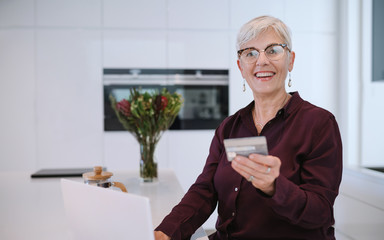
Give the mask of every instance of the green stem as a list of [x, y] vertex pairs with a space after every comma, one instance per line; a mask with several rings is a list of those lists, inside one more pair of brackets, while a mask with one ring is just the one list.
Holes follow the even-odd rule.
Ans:
[[140, 143], [141, 163], [140, 174], [142, 178], [143, 178], [145, 182], [147, 178], [148, 182], [154, 178], [157, 178], [157, 164], [154, 159], [154, 155], [157, 141], [154, 136], [143, 136]]

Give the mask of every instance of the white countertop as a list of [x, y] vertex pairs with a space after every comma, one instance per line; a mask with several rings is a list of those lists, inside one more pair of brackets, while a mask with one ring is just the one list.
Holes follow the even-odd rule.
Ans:
[[[25, 172], [2, 172], [0, 175], [0, 195], [0, 239], [5, 240], [43, 239], [69, 240], [70, 237], [66, 220], [64, 207], [60, 185], [60, 178], [30, 178], [31, 173]], [[139, 173], [135, 171], [123, 172], [114, 172], [113, 180], [122, 182], [130, 193], [141, 195], [150, 198], [153, 222], [155, 228], [162, 220], [181, 199], [184, 193], [173, 171], [171, 170], [160, 170], [158, 181], [154, 183], [142, 183], [139, 178]], [[207, 239], [204, 231], [201, 227], [192, 237], [192, 239]], [[82, 181], [82, 178], [67, 178], [73, 180]]]

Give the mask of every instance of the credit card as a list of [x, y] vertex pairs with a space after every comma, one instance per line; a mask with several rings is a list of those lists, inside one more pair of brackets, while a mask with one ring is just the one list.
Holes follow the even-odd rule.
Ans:
[[265, 136], [255, 136], [257, 137], [238, 138], [224, 139], [224, 144], [228, 160], [228, 161], [232, 161], [237, 155], [248, 157], [250, 154], [255, 153], [264, 155], [268, 155], [268, 149], [267, 145], [266, 138]]

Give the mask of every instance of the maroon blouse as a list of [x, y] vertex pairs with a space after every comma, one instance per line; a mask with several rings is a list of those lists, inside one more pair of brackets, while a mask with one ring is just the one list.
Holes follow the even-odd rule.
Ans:
[[155, 230], [161, 230], [173, 239], [188, 239], [208, 218], [218, 203], [218, 217], [216, 225], [217, 232], [208, 238], [213, 239], [312, 239], [335, 239], [333, 226], [334, 222], [333, 207], [342, 176], [342, 143], [337, 123], [334, 116], [330, 112], [315, 106], [303, 100], [296, 91], [290, 100], [263, 129], [260, 135], [266, 136], [270, 155], [278, 156], [282, 163], [279, 176], [276, 180], [276, 193], [271, 197], [265, 195], [240, 175], [234, 171], [227, 159], [223, 146], [223, 139], [255, 136], [259, 135], [253, 122], [251, 111], [254, 105], [254, 101], [233, 115], [225, 119], [217, 129], [211, 144], [210, 151], [203, 171], [180, 202]]

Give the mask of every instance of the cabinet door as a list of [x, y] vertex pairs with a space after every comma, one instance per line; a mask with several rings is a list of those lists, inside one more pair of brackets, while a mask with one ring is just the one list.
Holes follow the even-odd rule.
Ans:
[[224, 69], [228, 69], [228, 63], [229, 59], [228, 55], [229, 43], [229, 37], [227, 31], [169, 31], [168, 43], [169, 45], [168, 50], [168, 63], [170, 68], [183, 68]]
[[105, 30], [103, 35], [103, 54], [104, 62], [103, 64], [104, 68], [166, 68], [166, 32], [161, 30], [155, 30], [149, 31], [141, 30], [143, 31], [135, 30]]
[[202, 171], [209, 153], [209, 149], [212, 139], [214, 135], [214, 130], [197, 130], [191, 131], [181, 130], [179, 131], [168, 131], [169, 139], [168, 138], [169, 158], [169, 163], [170, 167], [174, 170], [183, 189], [187, 191], [190, 186], [194, 183], [198, 176]]
[[0, 26], [7, 26], [5, 27], [13, 26], [11, 27], [18, 26], [33, 26], [35, 18], [34, 17], [34, 0], [20, 0], [16, 1], [0, 1]]
[[103, 108], [101, 71], [101, 32], [96, 30], [42, 30], [36, 30], [36, 43], [37, 77], [36, 86], [37, 96], [36, 100], [37, 122], [37, 135], [38, 163], [41, 168], [56, 167], [91, 167], [97, 164], [101, 164], [102, 158]]
[[271, 0], [267, 1], [263, 0], [230, 0], [230, 28], [235, 30], [239, 30], [241, 26], [250, 20], [256, 17], [264, 15], [268, 15], [280, 18], [284, 21], [283, 17], [285, 16], [285, 7], [288, 1], [282, 0]]
[[117, 28], [140, 29], [166, 29], [166, 15], [167, 11], [166, 0], [114, 0], [112, 1], [103, 1], [103, 23], [104, 27], [109, 28]]
[[102, 0], [68, 0], [64, 1], [60, 0], [35, 0], [36, 22], [36, 26], [51, 26], [55, 27], [59, 26], [72, 27], [100, 27], [102, 22], [101, 18]]
[[0, 171], [17, 171], [34, 170], [36, 161], [35, 104], [35, 94], [34, 47], [34, 31], [27, 29], [0, 29], [0, 36], [0, 109], [1, 113], [0, 124], [0, 156], [1, 162], [0, 167]]
[[219, 29], [224, 30], [228, 29], [229, 21], [229, 0], [208, 0], [210, 1], [202, 0], [187, 1], [173, 0], [168, 0], [168, 28], [171, 29]]

